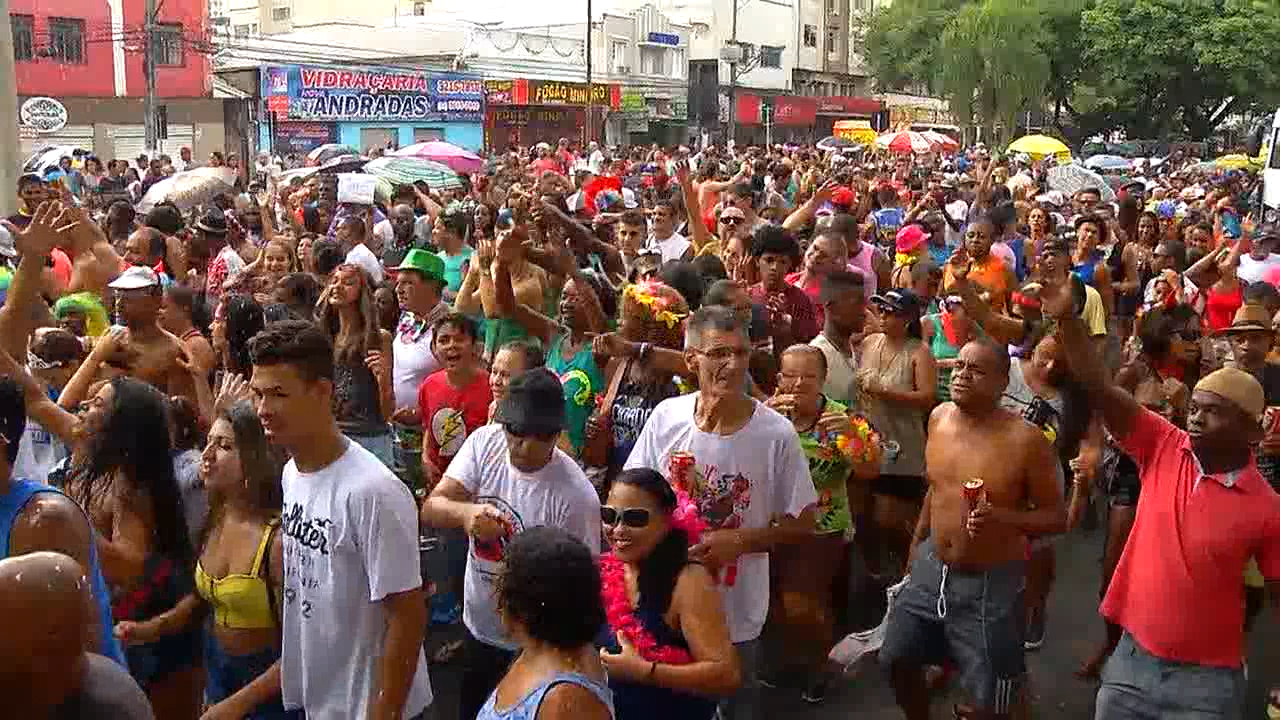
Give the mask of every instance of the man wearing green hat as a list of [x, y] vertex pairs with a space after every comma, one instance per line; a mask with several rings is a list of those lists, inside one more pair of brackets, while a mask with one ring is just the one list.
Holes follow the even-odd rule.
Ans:
[[439, 363], [432, 351], [432, 327], [436, 320], [449, 312], [449, 305], [443, 301], [444, 279], [444, 261], [438, 256], [426, 250], [414, 248], [408, 251], [400, 265], [395, 268], [395, 290], [402, 312], [393, 341], [393, 388], [396, 410], [392, 417], [396, 435], [395, 452], [396, 471], [417, 495], [423, 491], [421, 457], [423, 434], [418, 409], [418, 389], [424, 379], [439, 368]]

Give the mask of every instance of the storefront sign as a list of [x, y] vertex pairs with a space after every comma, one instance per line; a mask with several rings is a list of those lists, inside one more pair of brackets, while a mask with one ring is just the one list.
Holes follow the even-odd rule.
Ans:
[[687, 101], [677, 100], [672, 102], [672, 117], [676, 120], [687, 120], [688, 110]]
[[658, 44], [673, 46], [678, 46], [680, 42], [679, 35], [654, 32], [649, 32], [647, 36], [648, 42]]
[[21, 127], [28, 128], [37, 133], [54, 133], [64, 128], [68, 121], [68, 113], [66, 107], [59, 101], [50, 97], [33, 97], [28, 99], [21, 105], [19, 115], [19, 123]]
[[528, 80], [528, 105], [584, 105], [588, 104], [618, 108], [621, 101], [621, 86], [596, 83], [588, 86], [584, 83], [569, 83], [550, 81]]
[[648, 113], [647, 101], [644, 95], [638, 92], [623, 92], [620, 99], [619, 108], [622, 112], [629, 113], [644, 114]]
[[306, 123], [286, 122], [275, 124], [273, 128], [273, 145], [275, 153], [283, 155], [289, 153], [304, 154], [323, 144], [338, 142], [337, 126], [332, 123]]
[[[527, 99], [517, 99], [517, 80], [484, 80], [484, 86], [487, 103], [491, 105], [501, 105], [526, 104]], [[519, 81], [521, 89], [527, 94], [527, 86], [524, 81]]]
[[431, 75], [431, 93], [435, 111], [442, 119], [481, 122], [483, 118], [483, 106], [485, 95], [484, 82], [478, 78], [455, 75]]
[[738, 93], [735, 98], [735, 111], [736, 121], [740, 124], [744, 124], [757, 125], [761, 123], [761, 110], [762, 104], [760, 96], [742, 93]]
[[774, 98], [773, 109], [773, 124], [788, 126], [810, 126], [814, 124], [817, 104], [813, 98], [796, 96], [778, 96]]
[[333, 68], [288, 65], [264, 68], [262, 94], [268, 106], [281, 120], [452, 121], [480, 122], [483, 117], [483, 88], [479, 80], [452, 75], [433, 75], [421, 72], [376, 68]]
[[884, 109], [883, 104], [877, 99], [853, 96], [825, 96], [813, 98], [817, 103], [816, 114], [856, 115], [869, 116]]

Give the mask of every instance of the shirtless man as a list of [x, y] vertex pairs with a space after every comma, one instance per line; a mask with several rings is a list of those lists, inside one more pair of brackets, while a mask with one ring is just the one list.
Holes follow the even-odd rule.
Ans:
[[[1063, 533], [1066, 519], [1061, 489], [1057, 486], [1056, 456], [1041, 430], [998, 405], [1008, 380], [1010, 360], [1005, 350], [986, 339], [970, 341], [961, 350], [951, 379], [952, 401], [938, 406], [930, 416], [926, 460], [929, 487], [913, 540], [909, 576], [891, 609], [879, 660], [888, 668], [899, 706], [908, 720], [927, 720], [930, 706], [922, 668], [949, 660], [958, 668], [960, 684], [975, 704], [968, 717], [1006, 717], [1024, 702], [1020, 689], [1025, 671], [1023, 652], [1025, 563], [1027, 536]], [[966, 481], [980, 478], [983, 482], [977, 501], [971, 506], [965, 494]]]
[[159, 275], [151, 267], [135, 266], [129, 268], [108, 285], [116, 294], [120, 318], [127, 328], [122, 343], [125, 351], [106, 361], [112, 366], [153, 385], [167, 394], [186, 395], [195, 401], [190, 372], [181, 365], [180, 359], [183, 355], [183, 347], [180, 339], [160, 327], [158, 320], [162, 297]]

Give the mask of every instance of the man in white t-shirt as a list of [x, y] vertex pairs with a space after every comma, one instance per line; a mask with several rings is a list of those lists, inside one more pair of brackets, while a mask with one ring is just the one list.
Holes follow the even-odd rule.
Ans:
[[690, 241], [676, 231], [676, 210], [674, 204], [669, 201], [663, 200], [656, 203], [652, 215], [651, 232], [647, 246], [660, 252], [663, 263], [675, 260], [690, 259], [693, 253]]
[[505, 547], [516, 534], [533, 526], [553, 526], [566, 530], [598, 554], [601, 540], [600, 505], [597, 493], [576, 462], [555, 446], [565, 423], [562, 385], [546, 368], [533, 368], [512, 380], [494, 415], [494, 423], [478, 429], [468, 436], [422, 508], [423, 525], [436, 528], [462, 528], [471, 539], [464, 580], [465, 667], [462, 678], [458, 717], [462, 720], [474, 718], [517, 654], [517, 645], [504, 628], [496, 603], [495, 582], [503, 571]]
[[745, 393], [750, 345], [746, 328], [732, 309], [718, 306], [703, 307], [688, 319], [684, 359], [697, 373], [700, 391], [660, 402], [642, 430], [624, 468], [652, 468], [666, 473], [673, 452], [688, 452], [694, 457], [689, 491], [710, 528], [690, 551], [690, 557], [711, 569], [719, 579], [730, 634], [741, 659], [743, 688], [721, 703], [720, 716], [729, 720], [752, 720], [761, 716], [758, 676], [761, 649], [760, 636], [769, 608], [769, 549], [778, 544], [801, 542], [813, 536], [813, 507], [818, 499], [792, 422]]
[[411, 492], [374, 455], [340, 433], [331, 410], [334, 371], [333, 350], [328, 337], [311, 322], [289, 321], [274, 324], [251, 339], [250, 352], [254, 368], [251, 386], [267, 438], [293, 456], [283, 471], [283, 575], [281, 682], [283, 705], [288, 709], [302, 708], [314, 720], [419, 718], [433, 700], [422, 643], [428, 620], [420, 568], [417, 513]]
[[1268, 227], [1254, 238], [1249, 252], [1240, 257], [1237, 275], [1241, 281], [1252, 283], [1268, 281], [1268, 275], [1273, 275], [1272, 268], [1280, 267], [1280, 255], [1275, 252], [1277, 245], [1280, 240], [1280, 233]]
[[[336, 232], [336, 238], [343, 248], [347, 250], [346, 263], [357, 265], [367, 272], [375, 285], [383, 281], [385, 273], [381, 263], [382, 238], [375, 234], [370, 236], [364, 217], [352, 216], [341, 221]], [[369, 247], [371, 243], [376, 247]]]

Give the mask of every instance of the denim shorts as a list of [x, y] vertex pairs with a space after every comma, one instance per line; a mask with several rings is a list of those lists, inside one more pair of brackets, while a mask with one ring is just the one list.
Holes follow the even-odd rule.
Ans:
[[1146, 651], [1126, 631], [1104, 667], [1095, 707], [1095, 720], [1237, 720], [1243, 717], [1243, 703], [1246, 685], [1242, 669], [1199, 665], [1161, 659]]
[[955, 571], [937, 558], [933, 541], [926, 540], [916, 547], [907, 584], [894, 600], [887, 621], [884, 641], [878, 656], [885, 669], [897, 663], [942, 665], [949, 660], [957, 667], [960, 684], [979, 708], [996, 714], [1006, 714], [1016, 707], [1025, 674], [1023, 639], [1025, 616], [1023, 601], [1025, 585], [1025, 561], [1017, 560], [980, 572]]

